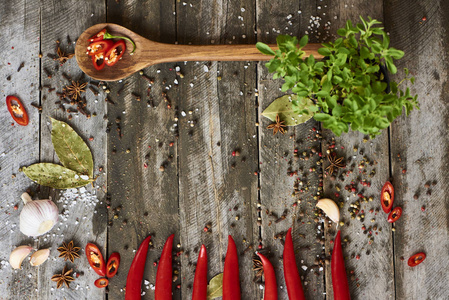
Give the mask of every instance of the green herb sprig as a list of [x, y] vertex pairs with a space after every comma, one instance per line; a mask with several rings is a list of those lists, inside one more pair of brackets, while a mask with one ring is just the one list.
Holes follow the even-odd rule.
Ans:
[[408, 86], [404, 91], [398, 87], [408, 80], [413, 84], [415, 79], [411, 77], [408, 70], [404, 69], [405, 77], [398, 83], [394, 81], [389, 82], [390, 90], [385, 79], [386, 73], [385, 67], [392, 74], [397, 74], [397, 69], [393, 61], [404, 57], [404, 52], [389, 46], [390, 40], [383, 27], [375, 26], [382, 23], [369, 17], [366, 21], [360, 16], [362, 23], [355, 26], [349, 20], [344, 28], [340, 28], [336, 33], [341, 37], [333, 42], [322, 44], [323, 48], [317, 50], [325, 59], [317, 60], [311, 55], [307, 57], [302, 49], [308, 44], [308, 35], [304, 36], [300, 39], [286, 35], [278, 35], [277, 40], [278, 49], [274, 50], [264, 43], [257, 43], [256, 47], [262, 53], [274, 56], [266, 65], [270, 73], [274, 73], [273, 79], [283, 78], [285, 82], [281, 87], [284, 92], [291, 90], [297, 97], [291, 97], [291, 110], [299, 116], [312, 115], [315, 120], [322, 122], [323, 127], [331, 130], [338, 136], [350, 129], [375, 137], [380, 134], [382, 129], [387, 128], [395, 118], [401, 115], [404, 107], [407, 116], [413, 108], [419, 108], [416, 95], [411, 95]]

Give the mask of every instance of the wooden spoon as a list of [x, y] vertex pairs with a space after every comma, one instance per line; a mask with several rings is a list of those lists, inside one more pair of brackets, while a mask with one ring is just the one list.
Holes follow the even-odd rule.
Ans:
[[[126, 28], [116, 24], [108, 23], [101, 23], [93, 26], [84, 31], [78, 38], [75, 49], [75, 54], [77, 62], [82, 71], [94, 79], [105, 81], [116, 81], [127, 77], [134, 73], [152, 65], [169, 62], [194, 61], [262, 61], [271, 59], [271, 56], [260, 53], [256, 48], [254, 44], [242, 45], [177, 45], [154, 42], [143, 37]], [[121, 60], [111, 67], [105, 66], [103, 70], [98, 71], [94, 68], [91, 57], [86, 54], [89, 42], [88, 39], [104, 28], [113, 35], [127, 37], [134, 41], [136, 45], [136, 51], [131, 55], [133, 47], [131, 43], [126, 41], [126, 51]], [[317, 58], [323, 57], [316, 51], [320, 48], [320, 44], [309, 44], [303, 49], [307, 55], [313, 54]], [[277, 48], [275, 44], [269, 46], [274, 49]]]

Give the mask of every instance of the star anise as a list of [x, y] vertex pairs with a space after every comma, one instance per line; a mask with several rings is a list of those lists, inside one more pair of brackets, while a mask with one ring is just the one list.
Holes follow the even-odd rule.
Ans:
[[80, 249], [80, 247], [74, 247], [74, 245], [73, 241], [71, 241], [67, 244], [63, 242], [63, 246], [59, 247], [57, 250], [60, 252], [59, 257], [63, 257], [66, 262], [68, 259], [73, 263], [75, 258], [80, 258], [79, 254], [77, 253]]
[[340, 168], [344, 168], [345, 166], [345, 164], [341, 161], [343, 161], [343, 157], [337, 158], [335, 154], [335, 153], [333, 154], [328, 154], [327, 157], [330, 164], [326, 169], [329, 172], [330, 176], [333, 172], [335, 167], [337, 169]]
[[74, 100], [76, 101], [79, 98], [77, 97], [81, 97], [81, 93], [85, 92], [85, 88], [88, 82], [80, 84], [79, 82], [72, 81], [72, 85], [69, 85], [64, 88], [65, 93], [69, 96]]
[[276, 122], [269, 125], [268, 125], [267, 129], [273, 129], [273, 134], [275, 135], [278, 131], [283, 134], [285, 133], [285, 129], [286, 125], [284, 125], [284, 121], [280, 121], [280, 119], [279, 115], [276, 115]]
[[62, 51], [60, 47], [58, 47], [57, 50], [57, 57], [54, 57], [55, 62], [57, 60], [62, 64], [64, 64], [67, 60], [72, 58], [75, 55], [72, 53], [66, 54]]
[[74, 269], [67, 270], [67, 268], [65, 265], [64, 268], [61, 274], [56, 274], [51, 277], [51, 280], [57, 282], [57, 287], [58, 289], [63, 286], [64, 283], [69, 289], [69, 286], [70, 282], [74, 281], [74, 277], [70, 276], [73, 270]]
[[257, 254], [254, 254], [252, 259], [253, 265], [253, 270], [255, 273], [254, 281], [256, 282], [257, 281], [262, 277], [263, 273], [263, 266], [262, 262], [260, 258]]

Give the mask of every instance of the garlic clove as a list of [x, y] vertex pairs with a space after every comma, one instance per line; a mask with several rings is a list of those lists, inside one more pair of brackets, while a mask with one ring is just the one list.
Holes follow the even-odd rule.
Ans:
[[329, 199], [320, 199], [316, 205], [316, 207], [322, 209], [325, 213], [333, 222], [338, 223], [340, 218], [340, 214], [339, 209], [337, 205], [333, 200]]
[[14, 249], [11, 253], [9, 258], [9, 262], [12, 268], [15, 269], [21, 269], [21, 265], [23, 261], [29, 254], [32, 250], [33, 248], [29, 246], [23, 245]]
[[50, 250], [48, 249], [40, 249], [32, 254], [30, 258], [30, 264], [33, 266], [38, 266], [43, 263], [48, 259], [50, 252]]
[[57, 206], [50, 200], [35, 200], [33, 201], [27, 201], [21, 212], [20, 217], [20, 231], [28, 236], [36, 237], [46, 233], [51, 230], [58, 221], [59, 213]]

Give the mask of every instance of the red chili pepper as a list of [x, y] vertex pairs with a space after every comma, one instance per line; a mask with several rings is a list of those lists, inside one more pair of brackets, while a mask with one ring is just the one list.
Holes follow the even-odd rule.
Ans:
[[382, 188], [381, 193], [381, 204], [382, 208], [385, 213], [389, 213], [391, 210], [393, 206], [394, 198], [394, 189], [392, 184], [388, 181], [387, 181]]
[[144, 240], [139, 247], [135, 255], [128, 273], [126, 285], [125, 296], [125, 300], [134, 300], [141, 299], [141, 288], [144, 272], [148, 249], [151, 236], [147, 236]]
[[390, 213], [387, 220], [388, 222], [393, 223], [399, 219], [401, 217], [402, 213], [402, 208], [400, 207], [395, 207]]
[[289, 300], [305, 300], [304, 292], [302, 286], [300, 277], [295, 258], [294, 250], [291, 232], [293, 228], [289, 228], [285, 240], [284, 246], [283, 257], [284, 274], [288, 295]]
[[85, 251], [88, 261], [93, 270], [99, 275], [104, 277], [106, 274], [106, 265], [101, 252], [95, 244], [89, 243], [86, 246]]
[[120, 264], [120, 254], [117, 252], [113, 252], [115, 253], [112, 253], [108, 260], [106, 267], [106, 276], [109, 278], [111, 278], [115, 276], [118, 270], [118, 268]]
[[15, 96], [10, 95], [6, 97], [6, 101], [7, 107], [13, 119], [20, 125], [24, 126], [28, 125], [29, 121], [28, 115], [21, 101]]
[[226, 256], [225, 260], [223, 276], [223, 300], [240, 300], [241, 298], [240, 286], [239, 271], [238, 258], [236, 246], [234, 240], [230, 234], [228, 237], [228, 247]]
[[348, 282], [344, 263], [344, 259], [342, 251], [341, 242], [341, 234], [339, 230], [334, 242], [334, 246], [331, 261], [331, 266], [332, 280], [334, 296], [334, 300], [350, 300], [350, 295]]
[[195, 274], [193, 289], [192, 300], [207, 300], [207, 256], [206, 247], [202, 244], [199, 254]]
[[265, 281], [265, 290], [263, 299], [266, 300], [277, 300], [278, 298], [277, 289], [277, 285], [274, 268], [273, 267], [269, 260], [262, 254], [261, 253], [257, 253], [261, 260], [263, 265], [263, 269]]
[[110, 40], [99, 40], [101, 41], [94, 42], [90, 44], [87, 48], [87, 54], [91, 56], [102, 52], [106, 52], [115, 44]]
[[90, 38], [89, 37], [88, 42], [92, 43], [95, 42], [103, 40], [104, 36], [106, 32], [106, 28], [102, 30]]
[[101, 278], [97, 279], [94, 283], [95, 286], [99, 288], [103, 288], [107, 286], [108, 286], [109, 282], [107, 278]]
[[[122, 57], [126, 50], [126, 45], [124, 40], [119, 40], [106, 52], [105, 59], [107, 65], [109, 66], [113, 66]], [[121, 51], [120, 49], [121, 46]]]
[[411, 267], [414, 267], [418, 265], [425, 260], [426, 256], [427, 255], [423, 252], [419, 252], [421, 253], [417, 253], [410, 257], [408, 261], [408, 265]]
[[161, 256], [158, 267], [156, 276], [155, 293], [155, 300], [172, 300], [172, 249], [174, 234], [171, 234], [165, 243]]
[[106, 53], [102, 52], [91, 56], [92, 58], [92, 62], [96, 70], [100, 71], [101, 70], [104, 68], [105, 64], [104, 54]]

